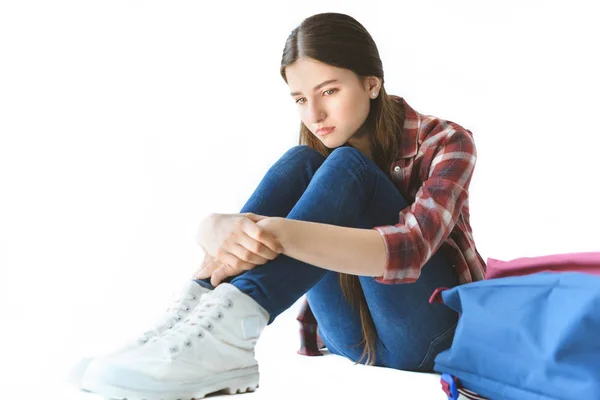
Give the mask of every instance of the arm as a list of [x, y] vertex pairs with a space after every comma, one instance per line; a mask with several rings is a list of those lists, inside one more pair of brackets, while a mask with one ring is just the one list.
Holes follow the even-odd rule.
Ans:
[[[278, 217], [267, 217], [255, 223], [277, 241], [281, 248], [278, 252], [299, 260], [325, 269], [354, 275], [381, 276], [386, 262], [386, 254], [385, 245], [379, 233], [370, 229], [349, 228], [326, 224], [302, 221]], [[216, 286], [226, 278], [230, 276], [236, 276], [243, 272], [243, 268], [209, 260], [202, 264], [201, 269], [194, 274], [194, 279], [203, 279], [211, 277], [211, 285]]]
[[272, 231], [283, 247], [283, 254], [301, 261], [326, 269], [353, 275], [372, 276], [382, 276], [387, 259], [385, 244], [380, 234], [375, 230], [343, 227], [333, 225], [281, 218], [272, 218], [266, 229]]
[[[450, 125], [446, 136], [428, 150], [431, 163], [428, 176], [416, 194], [415, 201], [400, 213], [398, 224], [375, 227], [371, 229], [360, 229], [279, 218], [272, 219], [274, 232], [282, 245], [284, 254], [325, 269], [356, 275], [373, 276], [378, 283], [408, 283], [417, 281], [422, 267], [441, 246], [453, 229], [468, 195], [468, 188], [476, 161], [476, 150], [471, 132], [455, 125]], [[432, 131], [432, 136], [440, 132]]]
[[[283, 248], [282, 253], [299, 260], [329, 270], [355, 275], [372, 276], [380, 283], [408, 283], [416, 281], [420, 275], [421, 268], [446, 240], [455, 225], [468, 194], [468, 188], [476, 161], [476, 151], [471, 132], [450, 124], [446, 137], [441, 138], [439, 144], [427, 150], [427, 158], [431, 159], [428, 178], [418, 190], [414, 203], [401, 212], [398, 224], [367, 229], [349, 228], [332, 225], [274, 217], [267, 218], [257, 223], [275, 236]], [[230, 272], [218, 276], [230, 276]]]
[[[414, 202], [400, 213], [398, 223], [394, 225], [374, 227], [383, 237], [388, 254], [387, 263], [382, 277], [374, 278], [377, 282], [386, 284], [397, 283], [410, 283], [417, 280], [423, 266], [448, 238], [460, 215], [462, 208], [468, 197], [468, 189], [476, 162], [476, 149], [471, 132], [455, 124], [445, 125], [447, 132], [436, 144], [432, 144], [425, 152], [424, 159], [431, 160], [427, 178], [416, 193]], [[430, 133], [430, 137], [441, 133], [435, 130]]]

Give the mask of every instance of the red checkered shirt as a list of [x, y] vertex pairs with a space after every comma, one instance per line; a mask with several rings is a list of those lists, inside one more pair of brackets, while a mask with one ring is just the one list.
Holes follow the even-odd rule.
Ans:
[[[411, 204], [399, 213], [399, 222], [394, 225], [373, 227], [383, 236], [387, 254], [387, 261], [383, 276], [373, 278], [381, 284], [400, 284], [414, 282], [419, 278], [422, 266], [439, 250], [457, 271], [459, 284], [467, 283], [484, 279], [486, 266], [475, 246], [469, 217], [468, 190], [476, 162], [476, 150], [472, 132], [453, 122], [428, 115], [420, 114], [407, 104], [404, 98], [391, 95], [393, 99], [403, 103], [405, 114], [398, 155], [390, 167], [391, 176], [395, 185]], [[317, 334], [317, 322], [304, 296], [302, 306], [299, 313], [301, 346], [299, 354], [311, 356], [323, 354], [318, 350], [324, 346]]]

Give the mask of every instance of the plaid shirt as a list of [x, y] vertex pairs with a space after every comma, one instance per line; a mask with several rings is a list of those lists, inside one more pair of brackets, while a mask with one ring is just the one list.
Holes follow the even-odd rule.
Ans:
[[[468, 190], [476, 162], [476, 150], [472, 132], [453, 122], [416, 112], [402, 97], [390, 96], [397, 101], [402, 102], [405, 114], [398, 155], [390, 167], [391, 176], [395, 185], [411, 204], [399, 213], [399, 222], [394, 225], [373, 227], [383, 236], [387, 253], [387, 263], [382, 277], [373, 278], [383, 284], [400, 284], [414, 282], [419, 278], [422, 266], [439, 250], [457, 271], [459, 284], [467, 283], [484, 279], [486, 265], [475, 246], [469, 219]], [[317, 334], [317, 323], [305, 297], [299, 314], [301, 346], [299, 354], [311, 356], [323, 355], [319, 350], [324, 345]]]

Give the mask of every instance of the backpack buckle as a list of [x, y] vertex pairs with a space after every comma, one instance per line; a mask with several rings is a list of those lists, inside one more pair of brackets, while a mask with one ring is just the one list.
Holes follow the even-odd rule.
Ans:
[[442, 386], [442, 390], [445, 392], [448, 397], [448, 400], [458, 400], [459, 395], [457, 382], [456, 378], [449, 374], [445, 373], [441, 375], [440, 382]]

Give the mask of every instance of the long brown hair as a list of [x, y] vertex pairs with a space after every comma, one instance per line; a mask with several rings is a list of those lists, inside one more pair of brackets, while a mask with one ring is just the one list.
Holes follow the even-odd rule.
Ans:
[[[351, 70], [361, 78], [374, 75], [382, 80], [380, 95], [371, 101], [369, 114], [363, 127], [369, 134], [368, 140], [373, 161], [391, 178], [390, 166], [396, 156], [399, 146], [398, 132], [402, 129], [404, 116], [401, 104], [386, 93], [383, 83], [384, 77], [381, 59], [374, 41], [365, 28], [357, 21], [348, 15], [336, 13], [320, 13], [303, 20], [290, 34], [285, 43], [280, 70], [282, 78], [287, 82], [285, 68], [303, 57], [311, 58], [335, 67]], [[365, 345], [358, 365], [367, 355], [367, 365], [375, 365], [375, 350], [376, 330], [366, 302], [358, 276], [340, 273], [340, 283], [343, 294], [353, 307], [358, 307], [362, 324], [363, 340], [355, 346]], [[327, 157], [333, 150], [328, 148], [310, 132], [308, 128], [301, 122], [299, 136], [299, 144], [305, 144]]]

